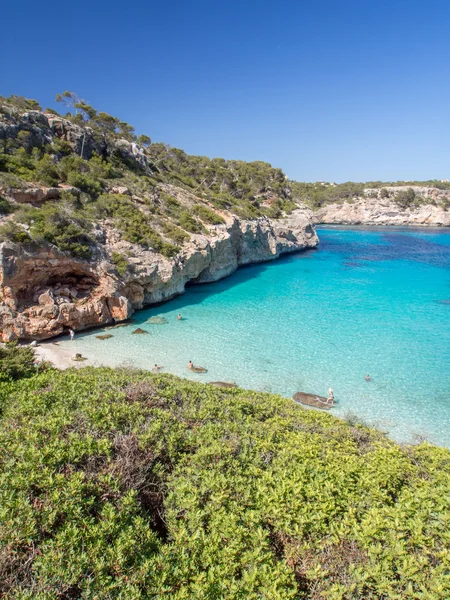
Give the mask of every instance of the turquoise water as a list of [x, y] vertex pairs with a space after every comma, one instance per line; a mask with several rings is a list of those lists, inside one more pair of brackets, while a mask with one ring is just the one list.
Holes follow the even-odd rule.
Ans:
[[[243, 387], [274, 392], [290, 397], [298, 390], [325, 395], [331, 385], [339, 405], [332, 412], [341, 417], [350, 412], [387, 431], [396, 440], [412, 442], [420, 435], [435, 443], [450, 446], [450, 232], [442, 230], [360, 229], [319, 228], [320, 248], [261, 265], [244, 268], [221, 282], [188, 288], [186, 294], [163, 305], [138, 312], [132, 325], [108, 331], [115, 336], [107, 341], [96, 340], [99, 330], [75, 337], [75, 342], [61, 342], [90, 358], [93, 364], [126, 364], [150, 369], [157, 362], [165, 371], [200, 381], [233, 381]], [[189, 360], [209, 368], [206, 375], [193, 374], [185, 368]], [[150, 325], [144, 322], [153, 315], [166, 316], [168, 325]], [[138, 325], [149, 331], [151, 335], [130, 335]], [[176, 321], [177, 313], [183, 314], [184, 320]], [[367, 372], [372, 378], [371, 383], [364, 380]]]

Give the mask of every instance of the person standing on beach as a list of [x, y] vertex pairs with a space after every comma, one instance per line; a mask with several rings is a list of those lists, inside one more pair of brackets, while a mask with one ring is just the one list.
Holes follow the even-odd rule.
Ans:
[[75, 333], [73, 329], [69, 329], [69, 332], [70, 340], [73, 341], [75, 334]]

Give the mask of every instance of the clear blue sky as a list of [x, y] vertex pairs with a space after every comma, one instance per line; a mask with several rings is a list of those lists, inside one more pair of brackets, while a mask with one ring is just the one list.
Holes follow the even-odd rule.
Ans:
[[0, 95], [17, 94], [35, 98], [45, 106], [55, 106], [54, 95], [69, 88], [97, 108], [113, 114], [134, 125], [137, 131], [195, 154], [247, 160], [264, 160], [282, 168], [292, 179], [344, 181], [450, 178], [450, 0], [283, 0], [230, 0], [226, 2], [199, 0], [138, 1], [94, 0], [85, 3], [24, 0], [10, 0], [1, 7]]

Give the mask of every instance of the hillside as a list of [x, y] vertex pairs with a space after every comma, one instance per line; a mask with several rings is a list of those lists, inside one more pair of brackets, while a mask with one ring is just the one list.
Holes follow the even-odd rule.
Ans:
[[7, 599], [139, 599], [154, 598], [193, 599], [367, 599], [396, 598], [444, 600], [450, 596], [449, 568], [450, 451], [429, 446], [402, 447], [349, 418], [347, 422], [299, 407], [282, 397], [236, 389], [227, 390], [170, 377], [122, 369], [49, 370], [33, 375], [32, 354], [19, 356], [14, 348], [0, 351], [0, 597]]
[[225, 277], [241, 265], [275, 259], [282, 254], [314, 247], [319, 243], [312, 223], [419, 225], [450, 225], [450, 183], [432, 181], [419, 186], [417, 182], [373, 183], [301, 183], [289, 180], [281, 170], [263, 162], [247, 162], [192, 156], [162, 143], [153, 143], [145, 133], [137, 136], [132, 125], [90, 106], [69, 91], [56, 98], [68, 110], [64, 116], [51, 109], [42, 110], [37, 101], [15, 96], [0, 99], [0, 340], [39, 339], [57, 335], [71, 328], [77, 330], [128, 319], [136, 309], [182, 294], [188, 282], [205, 283]]
[[59, 97], [71, 110], [63, 117], [50, 110], [43, 112], [36, 101], [15, 97], [0, 99], [0, 234], [1, 250], [0, 273], [0, 328], [3, 340], [39, 338], [57, 335], [69, 327], [78, 329], [128, 318], [139, 307], [164, 300], [182, 292], [188, 281], [204, 282], [216, 280], [233, 272], [239, 265], [273, 259], [281, 254], [315, 246], [317, 238], [310, 221], [311, 214], [291, 200], [291, 190], [283, 173], [262, 162], [249, 163], [189, 156], [182, 151], [151, 142], [147, 135], [136, 136], [131, 126], [112, 116], [94, 109], [68, 92]]

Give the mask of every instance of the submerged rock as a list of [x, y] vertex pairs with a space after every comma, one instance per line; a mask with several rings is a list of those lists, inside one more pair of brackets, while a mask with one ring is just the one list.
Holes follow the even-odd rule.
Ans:
[[102, 335], [98, 335], [97, 334], [96, 339], [102, 340], [106, 340], [111, 338], [114, 336], [111, 334], [104, 334]]
[[160, 324], [158, 325], [166, 324], [169, 322], [168, 321], [165, 317], [157, 316], [153, 316], [147, 320], [147, 323], [152, 324]]
[[133, 334], [148, 334], [148, 331], [144, 330], [140, 328], [138, 328], [131, 333]]
[[217, 381], [213, 382], [210, 382], [210, 385], [213, 385], [217, 387], [228, 388], [238, 388], [237, 384], [232, 382], [228, 382]]

